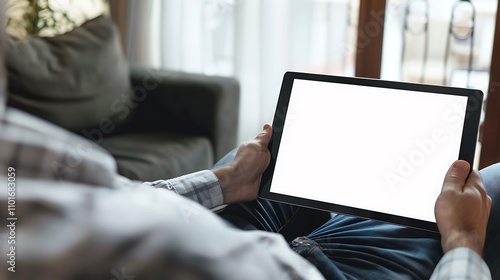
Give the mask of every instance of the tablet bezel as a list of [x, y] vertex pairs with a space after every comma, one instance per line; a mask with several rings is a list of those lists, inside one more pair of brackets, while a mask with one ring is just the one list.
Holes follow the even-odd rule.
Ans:
[[355, 78], [296, 72], [285, 72], [273, 121], [273, 135], [268, 147], [271, 154], [271, 161], [262, 178], [259, 196], [267, 199], [310, 208], [323, 210], [382, 221], [434, 232], [438, 232], [437, 223], [405, 217], [341, 205], [274, 193], [270, 192], [277, 157], [285, 123], [288, 105], [292, 91], [294, 79], [325, 82], [403, 90], [421, 92], [440, 94], [464, 96], [468, 97], [461, 143], [458, 158], [469, 162], [473, 166], [483, 100], [483, 94], [480, 90], [440, 86], [409, 83], [360, 78]]

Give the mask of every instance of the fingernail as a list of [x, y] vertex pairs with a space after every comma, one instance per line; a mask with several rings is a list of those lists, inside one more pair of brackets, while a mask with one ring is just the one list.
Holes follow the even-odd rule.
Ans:
[[465, 161], [459, 160], [461, 161], [456, 161], [454, 165], [454, 169], [455, 169], [461, 172], [466, 172], [469, 168], [469, 164]]

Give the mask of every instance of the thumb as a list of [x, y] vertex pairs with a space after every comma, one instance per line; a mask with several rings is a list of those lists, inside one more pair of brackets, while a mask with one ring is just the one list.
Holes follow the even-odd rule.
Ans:
[[463, 160], [456, 160], [452, 165], [446, 174], [445, 179], [443, 185], [443, 190], [448, 189], [455, 189], [463, 191], [464, 186], [468, 176], [469, 175], [470, 165], [469, 163]]
[[272, 129], [271, 125], [267, 124], [265, 124], [263, 128], [263, 131], [257, 135], [256, 140], [258, 140], [262, 142], [265, 146], [267, 146], [271, 139], [272, 133]]

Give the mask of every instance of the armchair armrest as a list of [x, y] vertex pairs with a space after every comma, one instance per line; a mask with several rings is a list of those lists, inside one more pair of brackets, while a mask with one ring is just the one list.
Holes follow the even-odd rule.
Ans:
[[131, 67], [131, 80], [137, 104], [135, 127], [142, 130], [168, 131], [192, 135], [204, 136], [210, 139], [214, 150], [214, 159], [219, 159], [236, 146], [239, 108], [239, 84], [234, 78], [218, 77], [164, 70], [149, 69], [140, 67]]

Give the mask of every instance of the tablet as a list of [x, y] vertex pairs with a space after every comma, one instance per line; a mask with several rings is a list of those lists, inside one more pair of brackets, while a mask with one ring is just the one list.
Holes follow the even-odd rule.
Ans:
[[271, 153], [271, 163], [263, 175], [259, 195], [263, 198], [286, 203], [378, 220], [431, 231], [437, 231], [434, 210], [435, 201], [441, 190], [445, 174], [454, 160], [463, 159], [473, 164], [483, 97], [482, 91], [477, 90], [386, 81], [291, 72], [287, 72], [284, 77], [274, 117], [272, 139], [268, 147]]

